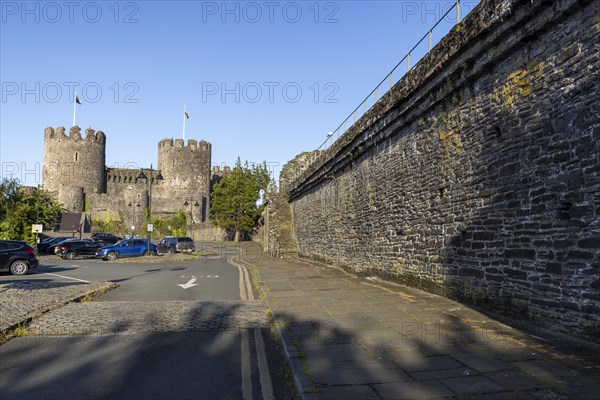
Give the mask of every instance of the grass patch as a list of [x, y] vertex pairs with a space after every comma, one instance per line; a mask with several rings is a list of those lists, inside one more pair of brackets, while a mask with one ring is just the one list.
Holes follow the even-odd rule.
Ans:
[[28, 328], [29, 321], [25, 322], [21, 322], [5, 330], [4, 332], [0, 333], [0, 345], [1, 345], [16, 337], [22, 337], [31, 334]]

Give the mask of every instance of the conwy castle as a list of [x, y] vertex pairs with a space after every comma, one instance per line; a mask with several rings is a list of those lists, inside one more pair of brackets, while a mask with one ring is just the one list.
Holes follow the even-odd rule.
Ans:
[[[123, 221], [127, 227], [144, 225], [145, 211], [149, 203], [149, 184], [152, 192], [151, 205], [152, 215], [161, 218], [165, 218], [174, 214], [179, 210], [190, 212], [185, 203], [199, 205], [191, 208], [194, 223], [207, 222], [210, 205], [211, 169], [211, 144], [205, 141], [188, 140], [186, 146], [183, 139], [165, 139], [158, 143], [158, 164], [150, 177], [149, 166], [136, 166], [136, 168], [111, 168], [106, 166], [105, 159], [106, 135], [101, 131], [86, 129], [84, 138], [81, 134], [81, 130], [77, 125], [70, 129], [68, 137], [64, 127], [44, 129], [43, 189], [55, 195], [68, 212], [87, 212], [91, 220], [110, 220]], [[138, 179], [142, 167], [145, 175], [148, 179]], [[157, 179], [159, 171], [163, 179]]]

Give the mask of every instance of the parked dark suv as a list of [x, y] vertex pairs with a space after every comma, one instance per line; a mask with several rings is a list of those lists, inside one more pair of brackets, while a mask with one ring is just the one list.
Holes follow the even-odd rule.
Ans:
[[79, 256], [95, 257], [95, 255], [99, 248], [110, 245], [105, 242], [83, 241], [75, 240], [77, 241], [72, 241], [64, 242], [57, 246], [57, 255], [64, 259], [68, 259], [72, 260]]
[[195, 251], [195, 245], [193, 239], [186, 237], [175, 237], [169, 236], [162, 239], [157, 246], [158, 252], [164, 254], [173, 254], [177, 252], [187, 252], [191, 253]]
[[24, 242], [18, 241], [0, 240], [0, 270], [9, 270], [14, 275], [25, 275], [30, 268], [36, 268], [39, 264], [38, 258], [36, 256], [35, 249]]

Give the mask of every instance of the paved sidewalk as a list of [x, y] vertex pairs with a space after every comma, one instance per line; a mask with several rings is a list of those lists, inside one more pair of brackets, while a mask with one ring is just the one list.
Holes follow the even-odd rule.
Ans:
[[433, 398], [498, 399], [600, 399], [600, 371], [597, 357], [584, 360], [557, 350], [559, 343], [542, 341], [504, 325], [462, 304], [422, 291], [367, 278], [354, 277], [337, 268], [302, 262], [292, 262], [263, 256], [257, 261], [240, 260], [253, 268], [259, 287], [269, 306], [283, 338], [285, 351], [297, 386], [305, 399], [429, 399]]

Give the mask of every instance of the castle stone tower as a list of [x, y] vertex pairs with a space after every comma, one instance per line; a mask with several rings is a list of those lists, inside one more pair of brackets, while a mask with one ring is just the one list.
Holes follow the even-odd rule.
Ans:
[[210, 185], [211, 173], [211, 143], [189, 139], [186, 146], [183, 139], [166, 139], [159, 142], [158, 149], [158, 167], [164, 178], [159, 188], [162, 203], [159, 208], [175, 210], [182, 209], [188, 213], [191, 209], [184, 207], [184, 202], [192, 200], [194, 205], [197, 200], [199, 207], [191, 206], [194, 222], [203, 222], [208, 219]]
[[100, 131], [96, 132], [91, 128], [86, 130], [85, 139], [81, 135], [81, 129], [77, 126], [70, 128], [69, 137], [65, 133], [65, 127], [54, 129], [50, 127], [45, 129], [44, 136], [43, 189], [56, 195], [61, 203], [70, 211], [82, 211], [84, 194], [101, 193], [105, 191], [105, 134]]

